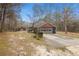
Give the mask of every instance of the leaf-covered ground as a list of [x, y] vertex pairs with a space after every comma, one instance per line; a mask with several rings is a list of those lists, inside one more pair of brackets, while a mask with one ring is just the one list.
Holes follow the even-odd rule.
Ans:
[[33, 46], [32, 45], [33, 42], [36, 46], [39, 45], [44, 45], [45, 43], [42, 39], [40, 40], [35, 40], [37, 39], [33, 38], [34, 34], [25, 32], [21, 31], [23, 32], [8, 32], [0, 33], [0, 55], [34, 55], [35, 54], [35, 50]]
[[43, 39], [42, 37], [40, 40], [38, 40], [32, 36], [34, 36], [34, 34], [25, 32], [23, 31], [19, 31], [21, 32], [6, 32], [0, 33], [0, 55], [5, 56], [36, 56], [34, 55], [39, 56], [51, 56], [51, 55], [55, 56], [59, 55], [57, 56], [65, 55], [63, 56], [70, 55], [74, 55], [72, 53], [64, 48], [54, 48], [46, 43]]
[[79, 39], [79, 32], [77, 33], [72, 32], [68, 32], [66, 35], [65, 32], [58, 32], [56, 33], [65, 37], [74, 38]]

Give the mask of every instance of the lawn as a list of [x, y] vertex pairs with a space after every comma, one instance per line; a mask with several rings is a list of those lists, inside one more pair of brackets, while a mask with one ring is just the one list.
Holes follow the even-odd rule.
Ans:
[[61, 34], [60, 35], [69, 37], [74, 38], [78, 38], [79, 40], [79, 33], [68, 32], [66, 35], [65, 32], [60, 32], [62, 31], [58, 32], [57, 33], [57, 34]]
[[9, 50], [8, 49], [9, 46], [8, 41], [8, 37], [7, 33], [0, 33], [0, 55], [6, 55], [10, 54]]
[[[19, 55], [20, 53], [20, 55], [25, 53], [25, 55], [31, 55], [35, 53], [35, 50], [32, 45], [38, 46], [39, 45], [46, 45], [45, 40], [44, 42], [43, 38], [40, 38], [40, 40], [36, 40], [38, 39], [34, 38], [34, 34], [33, 33], [21, 32], [2, 32], [4, 33], [0, 33], [0, 55]], [[22, 52], [20, 52], [21, 50]], [[24, 51], [22, 51], [22, 50], [23, 50]]]
[[0, 56], [30, 56], [35, 55], [33, 56], [38, 55], [62, 55], [68, 52], [63, 51], [64, 48], [60, 49], [61, 48], [58, 49], [54, 48], [50, 45], [49, 45], [45, 42], [43, 38], [40, 38], [40, 40], [36, 40], [38, 39], [34, 38], [35, 34], [31, 33], [27, 33], [26, 31], [21, 31], [17, 32], [6, 32], [0, 33]]

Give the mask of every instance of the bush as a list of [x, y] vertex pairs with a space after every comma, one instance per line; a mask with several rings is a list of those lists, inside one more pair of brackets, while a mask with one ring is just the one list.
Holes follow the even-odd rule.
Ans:
[[42, 38], [43, 37], [43, 33], [42, 32], [38, 32], [38, 37]]
[[33, 38], [37, 38], [35, 39], [39, 40], [43, 37], [43, 33], [41, 32], [36, 33], [33, 37]]

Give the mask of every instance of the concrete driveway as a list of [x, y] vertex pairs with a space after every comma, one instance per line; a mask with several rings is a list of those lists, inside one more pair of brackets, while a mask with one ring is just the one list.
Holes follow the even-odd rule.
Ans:
[[72, 39], [74, 40], [70, 39], [64, 38], [57, 36], [54, 34], [43, 34], [43, 36], [46, 42], [52, 46], [56, 48], [58, 48], [68, 46], [72, 46], [79, 45], [79, 40], [76, 40]]

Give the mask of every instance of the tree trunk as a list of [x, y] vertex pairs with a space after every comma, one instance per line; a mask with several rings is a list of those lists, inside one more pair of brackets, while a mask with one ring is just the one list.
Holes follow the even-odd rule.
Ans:
[[66, 22], [67, 18], [65, 16], [64, 21], [64, 29], [66, 35], [67, 33], [67, 20]]
[[67, 20], [69, 16], [68, 15], [68, 10], [66, 8], [64, 11], [64, 26], [65, 34], [67, 34]]
[[2, 10], [1, 22], [1, 28], [0, 32], [3, 32], [4, 28], [4, 24], [6, 11], [6, 7], [7, 6], [3, 5]]
[[67, 25], [65, 23], [65, 34], [67, 34]]

